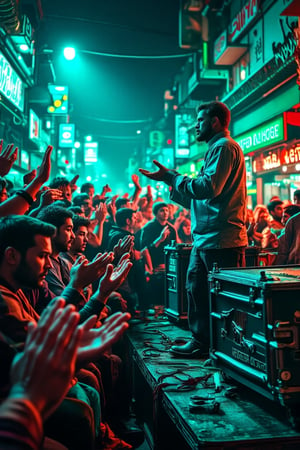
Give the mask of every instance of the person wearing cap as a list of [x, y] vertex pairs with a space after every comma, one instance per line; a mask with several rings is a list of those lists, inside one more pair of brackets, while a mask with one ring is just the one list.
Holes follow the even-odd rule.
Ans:
[[169, 169], [157, 161], [153, 161], [158, 169], [153, 172], [140, 168], [140, 173], [155, 181], [162, 181], [171, 187], [171, 200], [191, 210], [191, 219], [193, 243], [187, 274], [186, 290], [187, 288], [189, 327], [192, 333], [192, 338], [184, 345], [171, 346], [170, 352], [174, 356], [191, 358], [204, 356], [208, 352], [210, 332], [209, 325], [209, 296], [208, 273], [216, 262], [219, 267], [237, 267], [245, 264], [245, 248], [248, 243], [246, 225], [245, 227], [247, 198], [246, 185], [246, 173], [244, 156], [241, 148], [231, 137], [228, 129], [231, 117], [230, 111], [225, 104], [217, 101], [200, 104], [197, 109], [197, 121], [195, 127], [197, 142], [207, 142], [208, 147], [204, 157], [204, 163], [196, 179], [180, 175], [177, 171]]

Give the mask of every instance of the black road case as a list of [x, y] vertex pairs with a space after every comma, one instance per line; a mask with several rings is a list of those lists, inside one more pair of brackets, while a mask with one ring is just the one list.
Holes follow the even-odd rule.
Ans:
[[284, 406], [293, 406], [300, 403], [300, 266], [286, 267], [275, 266], [266, 268], [216, 269], [209, 274], [210, 292], [210, 327], [211, 333], [210, 354], [215, 363], [227, 375], [271, 399], [279, 401]]
[[165, 254], [166, 278], [165, 281], [165, 312], [169, 319], [178, 321], [187, 319], [187, 300], [185, 284], [187, 268], [188, 268], [190, 253], [193, 246], [189, 244], [176, 244], [168, 246], [164, 248]]

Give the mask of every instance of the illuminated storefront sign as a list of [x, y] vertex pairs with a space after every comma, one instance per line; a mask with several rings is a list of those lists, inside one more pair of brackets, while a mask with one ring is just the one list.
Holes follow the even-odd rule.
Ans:
[[98, 162], [98, 143], [96, 142], [88, 142], [84, 144], [84, 159], [85, 163], [94, 163]]
[[263, 152], [259, 155], [253, 158], [253, 164], [252, 162], [253, 172], [256, 173], [263, 172], [275, 169], [282, 166], [300, 163], [300, 144], [299, 144], [288, 149], [275, 149], [268, 152]]
[[280, 154], [278, 149], [275, 149], [277, 150], [262, 153], [254, 158], [252, 163], [253, 167], [253, 172], [255, 173], [262, 172], [270, 170], [277, 168], [281, 166], [280, 158]]
[[214, 63], [216, 63], [221, 56], [225, 51], [227, 46], [227, 34], [226, 29], [219, 37], [215, 42], [214, 47]]
[[191, 126], [194, 122], [194, 116], [188, 113], [182, 114], [176, 114], [175, 119], [175, 158], [188, 158], [190, 155], [190, 149], [189, 130]]
[[31, 109], [29, 111], [29, 139], [34, 140], [36, 140], [40, 138], [40, 120], [36, 113]]
[[293, 147], [289, 149], [285, 149], [281, 151], [281, 156], [280, 161], [281, 159], [281, 164], [292, 164], [299, 163], [300, 161], [300, 145], [295, 146], [297, 147]]
[[236, 40], [240, 34], [244, 32], [249, 25], [255, 18], [258, 12], [258, 0], [249, 0], [243, 7], [235, 17], [231, 23], [229, 29], [229, 41], [232, 42]]
[[243, 150], [244, 155], [254, 151], [274, 144], [286, 139], [286, 128], [285, 124], [284, 115], [281, 115], [267, 122], [256, 128], [255, 128], [244, 134], [236, 137], [235, 139], [239, 144]]
[[64, 147], [62, 148], [69, 147], [73, 147], [75, 142], [75, 125], [73, 124], [60, 124], [59, 127], [59, 147]]
[[4, 56], [0, 52], [0, 92], [16, 107], [21, 111], [25, 110], [24, 109], [24, 87], [22, 81], [9, 63]]

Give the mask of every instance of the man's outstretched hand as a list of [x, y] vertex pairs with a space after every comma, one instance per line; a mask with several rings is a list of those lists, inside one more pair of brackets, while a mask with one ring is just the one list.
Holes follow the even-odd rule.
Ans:
[[169, 170], [170, 169], [168, 169], [156, 160], [153, 160], [153, 162], [158, 168], [158, 170], [154, 172], [151, 172], [147, 170], [143, 169], [140, 168], [139, 171], [140, 173], [153, 180], [160, 181], [164, 181], [165, 175]]

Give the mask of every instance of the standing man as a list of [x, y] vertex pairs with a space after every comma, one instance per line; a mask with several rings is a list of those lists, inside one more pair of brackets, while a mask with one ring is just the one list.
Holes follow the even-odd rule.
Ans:
[[170, 351], [174, 356], [187, 357], [200, 357], [209, 351], [209, 290], [207, 276], [215, 262], [220, 267], [236, 267], [244, 265], [244, 256], [247, 243], [247, 234], [245, 225], [246, 213], [246, 177], [244, 157], [241, 148], [230, 136], [228, 128], [231, 116], [228, 106], [220, 102], [214, 101], [199, 105], [197, 113], [196, 138], [198, 142], [204, 141], [208, 142], [208, 149], [205, 155], [203, 166], [196, 179], [182, 176], [174, 170], [170, 170], [156, 161], [157, 171], [151, 172], [140, 168], [140, 172], [149, 178], [158, 181], [163, 181], [171, 187], [171, 199], [185, 207], [191, 209], [191, 217], [193, 244], [187, 275], [188, 317], [190, 329], [192, 333], [192, 339], [185, 345], [171, 347]]

